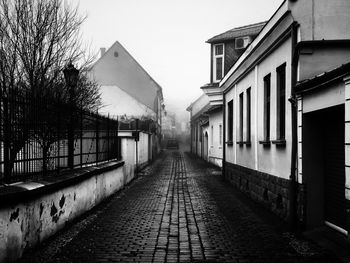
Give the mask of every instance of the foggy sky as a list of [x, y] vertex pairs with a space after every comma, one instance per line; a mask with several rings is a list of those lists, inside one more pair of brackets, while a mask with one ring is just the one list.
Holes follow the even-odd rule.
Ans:
[[280, 5], [282, 0], [247, 0], [241, 1], [233, 0], [91, 0], [68, 0], [75, 5], [79, 5], [80, 13], [88, 16], [82, 28], [84, 41], [89, 42], [96, 53], [102, 47], [109, 48], [117, 39], [162, 87], [166, 108], [172, 111], [176, 110], [178, 115], [187, 116], [185, 108], [203, 93], [199, 87], [209, 82], [210, 71], [210, 45], [204, 42], [211, 37], [233, 28], [268, 20]]

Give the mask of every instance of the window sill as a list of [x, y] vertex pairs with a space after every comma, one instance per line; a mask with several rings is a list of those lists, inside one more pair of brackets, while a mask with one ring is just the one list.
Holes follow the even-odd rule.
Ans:
[[233, 145], [233, 141], [228, 141], [225, 143], [229, 146], [232, 146]]
[[246, 143], [243, 141], [237, 141], [236, 143], [241, 147]]
[[286, 140], [284, 139], [280, 139], [276, 140], [272, 140], [271, 143], [276, 145], [277, 146], [286, 146]]
[[260, 144], [264, 146], [270, 146], [271, 145], [271, 141], [269, 140], [261, 140], [263, 141], [259, 141], [259, 145]]

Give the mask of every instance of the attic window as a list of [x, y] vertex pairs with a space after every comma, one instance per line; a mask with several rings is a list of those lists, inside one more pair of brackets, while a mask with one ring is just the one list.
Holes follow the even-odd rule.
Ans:
[[117, 51], [114, 52], [114, 57], [118, 57], [118, 55], [119, 55]]
[[217, 82], [221, 80], [223, 76], [224, 72], [224, 44], [217, 44], [213, 46], [214, 50], [213, 59], [213, 72], [214, 82]]
[[236, 38], [235, 41], [235, 49], [241, 49], [246, 48], [251, 41], [250, 37], [248, 36], [246, 37]]

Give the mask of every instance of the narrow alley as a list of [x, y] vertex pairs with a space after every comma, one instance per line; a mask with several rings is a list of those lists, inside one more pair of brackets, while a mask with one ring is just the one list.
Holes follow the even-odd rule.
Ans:
[[20, 262], [266, 262], [338, 262], [329, 253], [303, 240], [297, 239], [287, 232], [281, 222], [272, 215], [223, 182], [218, 169], [191, 155], [176, 151], [165, 151], [153, 164], [140, 173], [139, 177], [123, 190], [104, 202], [82, 219], [74, 223], [34, 251], [28, 251]]

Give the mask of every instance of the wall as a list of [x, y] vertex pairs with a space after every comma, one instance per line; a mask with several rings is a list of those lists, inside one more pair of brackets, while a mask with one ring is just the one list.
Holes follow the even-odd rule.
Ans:
[[153, 119], [157, 118], [155, 112], [150, 108], [146, 106], [139, 101], [123, 90], [116, 86], [101, 86], [100, 88], [101, 98], [103, 106], [100, 111], [100, 113], [105, 115], [109, 114], [111, 117], [124, 115], [137, 117], [144, 116], [152, 117]]
[[[333, 70], [341, 65], [349, 62], [350, 51], [349, 47], [334, 46], [334, 47], [329, 46], [327, 47], [319, 47], [303, 49], [301, 50], [299, 58], [298, 71], [299, 73], [298, 80], [304, 80], [313, 78], [318, 75], [327, 71]], [[350, 17], [349, 22], [350, 24]]]
[[[157, 92], [160, 87], [132, 56], [128, 52], [119, 42], [115, 42], [99, 60], [94, 65], [91, 72], [92, 74], [92, 78], [96, 80], [99, 85], [104, 86], [116, 86], [123, 90], [155, 112], [158, 110], [156, 102]], [[117, 100], [115, 104], [119, 104]]]
[[[289, 38], [275, 50], [251, 71], [230, 90], [225, 95], [225, 100], [227, 104], [233, 98], [234, 110], [234, 122], [233, 146], [226, 146], [226, 161], [276, 176], [284, 178], [289, 178], [289, 169], [285, 169], [290, 166], [291, 134], [291, 115], [290, 104], [287, 99], [290, 97], [291, 69], [291, 40]], [[264, 140], [264, 107], [263, 103], [264, 93], [264, 88], [263, 79], [267, 74], [271, 74], [271, 91], [270, 126], [270, 136], [271, 140], [276, 140], [276, 117], [277, 113], [276, 96], [276, 91], [277, 79], [276, 68], [286, 62], [286, 98], [285, 103], [286, 115], [285, 119], [286, 127], [286, 144], [283, 148], [273, 144], [266, 148], [258, 142]], [[239, 96], [242, 91], [244, 95], [243, 120], [243, 140], [246, 141], [246, 89], [251, 87], [251, 145], [237, 145], [239, 138]], [[226, 138], [228, 138], [228, 125], [226, 119]], [[226, 105], [226, 112], [228, 107]]]
[[[221, 109], [220, 111], [212, 112], [209, 115], [209, 130], [208, 128], [209, 136], [209, 161], [214, 164], [220, 167], [222, 167], [223, 149], [223, 141], [220, 143], [219, 124], [222, 128], [222, 136], [221, 134], [222, 141], [223, 139], [223, 113]], [[214, 134], [212, 134], [212, 125]]]
[[149, 159], [149, 134], [147, 133], [140, 132], [138, 146], [138, 164], [140, 167], [144, 166], [148, 163]]
[[302, 41], [312, 40], [333, 39], [350, 39], [350, 31], [348, 30], [350, 7], [350, 2], [347, 0], [299, 0], [297, 1], [288, 1], [289, 8], [292, 12], [294, 19], [298, 21], [302, 28], [300, 36]]
[[[131, 132], [123, 132], [123, 134], [130, 134], [130, 137], [125, 136], [121, 138], [122, 148], [122, 157], [125, 162], [125, 171], [127, 180], [127, 184], [134, 176], [136, 165], [136, 161], [139, 169], [143, 167], [149, 163], [153, 158], [153, 154], [157, 155], [157, 152], [151, 152], [154, 150], [152, 141], [156, 141], [151, 138], [150, 134], [142, 132], [140, 132], [139, 137], [139, 141], [136, 143], [134, 138], [131, 136]], [[137, 143], [137, 150], [138, 154], [136, 160], [136, 145]]]
[[[20, 257], [24, 250], [34, 246], [42, 242], [62, 228], [70, 221], [92, 208], [103, 200], [123, 187], [125, 179], [122, 165], [111, 170], [106, 170], [85, 179], [75, 184], [71, 184], [53, 191], [47, 191], [33, 198], [28, 198], [6, 205], [3, 201], [0, 210], [0, 262], [9, 260], [13, 260]], [[33, 187], [33, 182], [29, 186]], [[25, 194], [21, 193], [22, 197]]]

